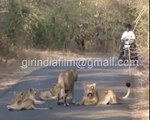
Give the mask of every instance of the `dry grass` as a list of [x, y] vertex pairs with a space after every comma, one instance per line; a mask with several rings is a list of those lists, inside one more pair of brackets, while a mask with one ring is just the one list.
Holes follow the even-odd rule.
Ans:
[[116, 56], [116, 54], [106, 54], [98, 52], [74, 52], [67, 50], [69, 51], [53, 51], [45, 50], [43, 51], [35, 49], [29, 49], [27, 50], [23, 50], [22, 54], [20, 58], [20, 59], [35, 58], [44, 59], [49, 58], [54, 59], [65, 58], [69, 60], [75, 60], [81, 58], [94, 58], [92, 57], [99, 58], [107, 58], [111, 56]]
[[137, 99], [132, 106], [133, 111], [134, 109], [133, 113], [133, 117], [136, 119], [147, 120], [149, 120], [149, 72], [148, 74], [149, 70], [145, 70], [137, 71], [138, 70], [134, 71], [136, 78], [135, 83], [136, 81], [135, 93], [135, 97], [136, 95]]
[[83, 56], [76, 53], [69, 51], [64, 52], [62, 51], [53, 51], [45, 50], [43, 51], [35, 49], [29, 49], [27, 50], [23, 50], [23, 53], [21, 58], [23, 59], [32, 58], [46, 59], [47, 58], [57, 59], [65, 57], [65, 58], [70, 59], [76, 59], [80, 57], [81, 57]]
[[18, 78], [17, 80], [14, 76], [15, 71], [16, 73], [18, 66], [19, 68], [19, 63], [18, 62], [14, 60], [10, 60], [7, 64], [1, 63], [0, 64], [0, 91], [6, 89], [12, 85], [16, 84], [18, 82]]

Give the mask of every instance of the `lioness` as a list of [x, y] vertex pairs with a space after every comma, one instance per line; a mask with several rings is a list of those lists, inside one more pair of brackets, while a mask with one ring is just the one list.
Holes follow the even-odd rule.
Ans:
[[57, 83], [58, 85], [61, 89], [60, 94], [59, 92], [57, 102], [58, 106], [60, 103], [60, 99], [61, 95], [63, 96], [63, 102], [65, 106], [67, 106], [70, 104], [67, 102], [67, 98], [70, 93], [71, 97], [70, 103], [73, 103], [74, 95], [74, 85], [78, 78], [78, 74], [76, 69], [69, 69], [71, 70], [66, 70], [61, 72], [59, 75], [58, 79], [58, 83]]
[[84, 91], [85, 93], [81, 103], [81, 105], [96, 105], [105, 104], [103, 105], [110, 104], [116, 104], [118, 103], [123, 99], [129, 98], [128, 97], [130, 94], [130, 83], [126, 83], [127, 88], [128, 86], [128, 91], [125, 96], [121, 98], [117, 96], [114, 92], [115, 91], [109, 90], [101, 90], [97, 89], [96, 84], [97, 83], [92, 83], [94, 84], [88, 84], [84, 86]]
[[42, 104], [46, 102], [38, 100], [37, 99], [36, 101], [35, 96], [37, 92], [34, 88], [29, 88], [31, 89], [27, 92], [28, 93], [23, 96], [23, 101], [28, 100], [26, 99], [30, 99], [33, 100], [35, 104]]

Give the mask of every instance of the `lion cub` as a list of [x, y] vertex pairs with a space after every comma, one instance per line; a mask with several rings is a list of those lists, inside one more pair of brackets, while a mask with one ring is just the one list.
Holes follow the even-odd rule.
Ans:
[[[47, 101], [45, 100], [57, 99], [58, 95], [58, 93], [59, 93], [61, 88], [60, 88], [58, 84], [54, 85], [54, 87], [50, 89], [40, 91], [39, 98], [42, 100]], [[61, 95], [61, 97], [62, 97], [62, 96]]]
[[[30, 89], [27, 94], [23, 93], [24, 92], [19, 93], [18, 92], [13, 100], [14, 101], [10, 103], [12, 104], [7, 105], [8, 110], [33, 110], [31, 109], [38, 110], [47, 110], [50, 108], [37, 108], [36, 109], [35, 104], [40, 104], [42, 103], [34, 99], [36, 98], [32, 97], [35, 95], [35, 90], [34, 89]], [[33, 96], [31, 94], [32, 92]]]
[[17, 111], [21, 110], [25, 110], [26, 108], [26, 110], [33, 109], [35, 108], [34, 104], [35, 105], [33, 100], [29, 99], [23, 100], [24, 95], [21, 95], [19, 96], [18, 97], [15, 102], [14, 100], [14, 103], [9, 105], [7, 105], [8, 110], [17, 110]]
[[10, 105], [15, 103], [17, 99], [18, 100], [21, 96], [22, 98], [24, 95], [24, 93], [22, 92], [14, 92], [14, 96], [15, 96], [9, 103]]
[[119, 103], [122, 99], [127, 99], [130, 94], [130, 83], [126, 83], [127, 88], [128, 86], [128, 91], [125, 96], [121, 98], [117, 96], [114, 92], [115, 91], [109, 90], [101, 90], [97, 89], [96, 84], [97, 83], [92, 83], [94, 84], [86, 84], [84, 87], [84, 96], [82, 100], [81, 105], [96, 105], [105, 104], [103, 105], [110, 104], [115, 104]]
[[41, 104], [46, 103], [44, 101], [36, 100], [35, 97], [37, 92], [34, 88], [30, 88], [28, 92], [27, 91], [27, 95], [26, 93], [23, 97], [24, 102], [26, 99], [30, 99], [33, 100], [35, 104]]

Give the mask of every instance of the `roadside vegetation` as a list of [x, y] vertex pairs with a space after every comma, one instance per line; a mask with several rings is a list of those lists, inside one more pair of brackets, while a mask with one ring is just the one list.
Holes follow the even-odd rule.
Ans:
[[[47, 56], [45, 53], [50, 54], [55, 51], [68, 51], [76, 53], [87, 52], [97, 52], [106, 54], [109, 53], [114, 53], [119, 54], [119, 49], [120, 39], [125, 27], [125, 23], [131, 23], [136, 36], [137, 49], [139, 57], [143, 60], [144, 76], [146, 76], [145, 80], [147, 84], [147, 88], [144, 92], [148, 94], [148, 87], [149, 83], [148, 79], [149, 67], [149, 23], [148, 25], [149, 17], [149, 0], [0, 0], [0, 65], [4, 64], [4, 63], [8, 64], [9, 61], [16, 60], [20, 60], [27, 57], [42, 56], [42, 55]], [[138, 86], [141, 88], [143, 86]], [[147, 102], [149, 100], [145, 99]], [[149, 118], [144, 118], [146, 120]], [[40, 52], [45, 51], [47, 52]]]
[[[1, 0], [0, 5], [0, 29], [0, 38], [1, 45], [0, 47], [4, 52], [0, 54], [2, 56], [9, 58], [13, 56], [16, 58], [17, 57], [13, 52], [17, 53], [18, 50], [23, 49], [34, 48], [44, 50], [62, 50], [64, 49], [74, 51], [98, 51], [107, 53], [108, 52], [117, 52], [120, 41], [121, 34], [124, 30], [125, 23], [130, 23], [137, 28], [135, 28], [135, 33], [137, 37], [137, 42], [141, 46], [147, 47], [148, 29], [148, 0], [135, 0], [133, 1], [129, 0], [125, 1], [117, 0], [110, 1], [96, 0], [49, 0]], [[13, 54], [9, 55], [5, 56], [5, 53], [13, 53]], [[140, 10], [145, 9], [142, 11]]]

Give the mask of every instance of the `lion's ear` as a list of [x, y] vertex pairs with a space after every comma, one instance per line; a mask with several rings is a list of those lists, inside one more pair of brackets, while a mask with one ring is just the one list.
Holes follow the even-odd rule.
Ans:
[[93, 87], [96, 87], [96, 83], [93, 83]]
[[31, 92], [35, 89], [32, 88], [31, 87], [29, 91]]
[[22, 91], [21, 93], [22, 97], [24, 94]]

